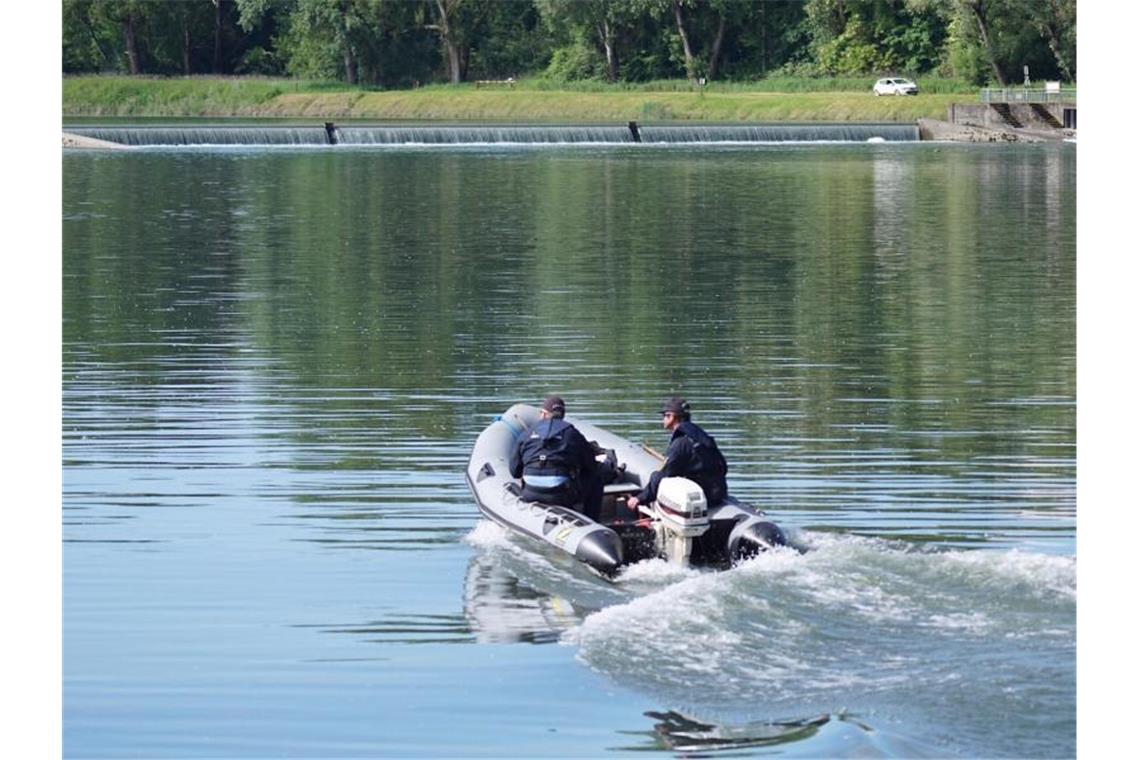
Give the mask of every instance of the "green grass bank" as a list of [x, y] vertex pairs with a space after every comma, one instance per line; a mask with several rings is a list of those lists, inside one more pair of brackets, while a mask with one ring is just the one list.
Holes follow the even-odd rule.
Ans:
[[772, 122], [913, 122], [919, 118], [944, 119], [951, 102], [976, 99], [976, 91], [948, 80], [918, 80], [923, 93], [914, 97], [875, 97], [870, 90], [873, 79], [791, 80], [745, 84], [714, 84], [693, 92], [686, 82], [662, 82], [631, 86], [584, 83], [580, 85], [555, 85], [541, 81], [429, 86], [411, 90], [381, 91], [335, 83], [310, 82], [285, 79], [200, 77], [180, 78], [151, 78], [112, 76], [82, 76], [63, 79], [63, 117], [114, 117], [243, 118], [550, 123], [581, 123], [639, 121]]

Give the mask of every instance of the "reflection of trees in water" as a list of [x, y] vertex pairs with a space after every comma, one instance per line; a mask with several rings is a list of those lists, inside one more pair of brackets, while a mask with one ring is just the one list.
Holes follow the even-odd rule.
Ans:
[[204, 164], [160, 156], [134, 155], [119, 163], [98, 157], [73, 157], [65, 162], [63, 245], [63, 340], [65, 356], [76, 355], [76, 361], [99, 367], [116, 363], [127, 369], [120, 381], [137, 385], [157, 385], [175, 375], [185, 391], [215, 382], [217, 378], [202, 370], [237, 356], [241, 267], [235, 218], [230, 214], [233, 168], [216, 162]]
[[[135, 155], [113, 159], [66, 156], [64, 282], [64, 348], [119, 362], [146, 360], [133, 381], [161, 383], [174, 377], [198, 342], [214, 363], [241, 360], [269, 400], [310, 417], [313, 440], [337, 444], [336, 467], [377, 468], [375, 442], [392, 433], [404, 442], [457, 440], [470, 431], [466, 403], [537, 398], [553, 383], [590, 403], [589, 413], [633, 413], [645, 398], [687, 388], [731, 454], [740, 440], [798, 461], [804, 446], [771, 447], [784, 436], [825, 454], [859, 449], [905, 450], [930, 463], [1026, 453], [1025, 438], [988, 431], [1071, 430], [1074, 413], [1063, 405], [1001, 405], [1010, 399], [1074, 397], [1074, 217], [1072, 152], [954, 146], [845, 146], [729, 150], [358, 151], [281, 154]], [[949, 433], [915, 444], [915, 431]], [[730, 426], [716, 424], [721, 411], [735, 415]]]

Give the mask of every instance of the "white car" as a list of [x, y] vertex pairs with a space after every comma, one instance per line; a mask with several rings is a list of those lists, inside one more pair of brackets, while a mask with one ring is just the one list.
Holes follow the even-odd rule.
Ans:
[[918, 95], [918, 86], [913, 82], [905, 78], [891, 77], [881, 79], [876, 82], [873, 87], [873, 92], [876, 96], [887, 95]]

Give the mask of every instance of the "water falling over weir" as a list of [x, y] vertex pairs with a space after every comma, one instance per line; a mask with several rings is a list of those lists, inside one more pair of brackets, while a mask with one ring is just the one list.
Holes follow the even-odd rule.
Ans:
[[66, 127], [65, 132], [131, 146], [321, 146], [511, 144], [617, 144], [638, 142], [649, 144], [714, 143], [844, 142], [888, 141], [893, 142], [918, 141], [918, 126], [911, 124], [755, 124], [751, 125], [678, 125], [596, 126], [583, 125], [563, 126], [386, 126], [382, 125], [292, 126], [104, 126]]

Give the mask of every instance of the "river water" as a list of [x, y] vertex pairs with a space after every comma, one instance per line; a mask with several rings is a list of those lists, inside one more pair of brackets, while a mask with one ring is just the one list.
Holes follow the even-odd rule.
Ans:
[[[660, 146], [633, 145], [151, 149], [65, 153], [63, 161], [64, 751], [68, 757], [589, 757], [693, 754], [865, 757], [1069, 757], [1076, 752], [1075, 147], [864, 144]], [[810, 552], [768, 554], [720, 574], [641, 563], [610, 584], [481, 520], [462, 475], [477, 432], [515, 401], [537, 402], [550, 391], [564, 395], [573, 414], [663, 448], [657, 410], [664, 397], [682, 393], [728, 457], [730, 490], [765, 509]]]

